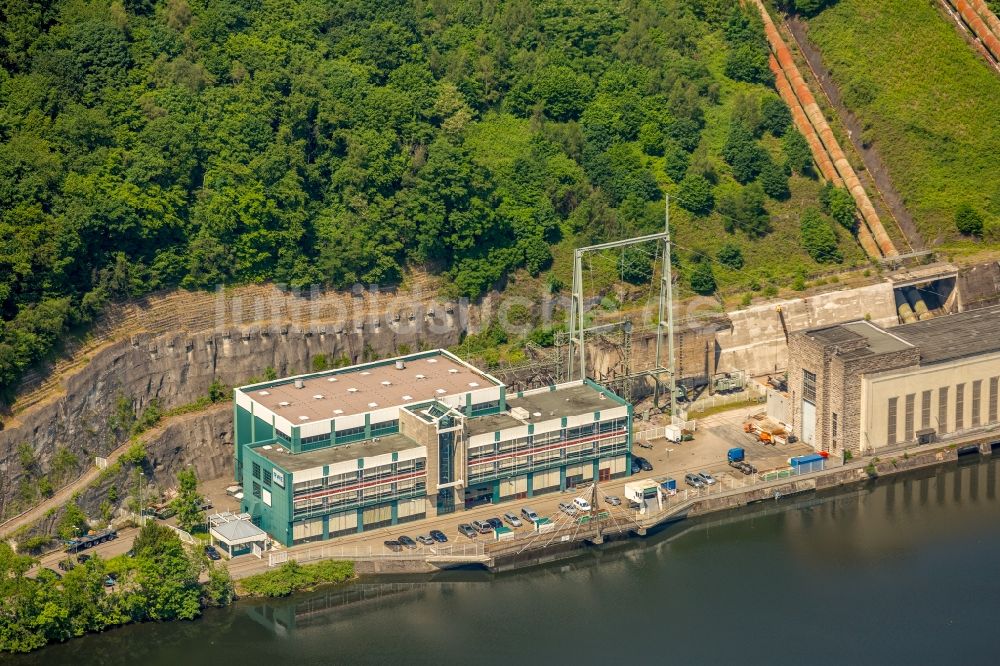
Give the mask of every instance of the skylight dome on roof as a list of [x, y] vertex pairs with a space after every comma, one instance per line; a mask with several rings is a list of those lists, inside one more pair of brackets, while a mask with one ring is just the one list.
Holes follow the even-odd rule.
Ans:
[[321, 394], [317, 394], [313, 395], [313, 398], [319, 400], [319, 399], [323, 399], [324, 396]]
[[266, 390], [262, 390], [258, 392], [258, 395], [262, 396], [266, 396], [270, 395], [270, 392]]

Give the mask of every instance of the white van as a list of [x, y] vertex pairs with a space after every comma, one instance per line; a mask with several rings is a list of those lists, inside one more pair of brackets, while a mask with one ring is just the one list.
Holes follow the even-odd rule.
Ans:
[[578, 497], [573, 500], [573, 504], [575, 505], [577, 509], [583, 512], [589, 512], [592, 508], [589, 502], [582, 497]]

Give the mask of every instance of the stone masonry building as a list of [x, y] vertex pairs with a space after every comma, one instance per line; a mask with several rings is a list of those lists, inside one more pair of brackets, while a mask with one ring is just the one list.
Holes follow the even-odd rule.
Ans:
[[791, 336], [789, 344], [789, 389], [792, 406], [792, 430], [795, 435], [819, 451], [869, 453], [907, 443], [927, 442], [990, 429], [1000, 430], [998, 418], [998, 382], [1000, 378], [1000, 305], [886, 329], [864, 320], [799, 332]]

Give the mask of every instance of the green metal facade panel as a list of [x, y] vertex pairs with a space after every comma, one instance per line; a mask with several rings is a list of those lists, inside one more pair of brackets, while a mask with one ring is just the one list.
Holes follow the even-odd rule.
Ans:
[[[255, 523], [278, 541], [286, 546], [291, 544], [292, 537], [291, 520], [291, 490], [293, 482], [292, 474], [261, 456], [252, 447], [244, 447], [243, 455], [242, 480], [244, 495], [241, 509], [251, 515]], [[275, 483], [273, 479], [275, 469], [284, 477], [284, 488]], [[253, 475], [254, 462], [261, 468], [261, 479]], [[269, 507], [264, 501], [264, 490], [270, 491], [271, 502]], [[261, 487], [261, 497], [256, 497], [254, 493], [254, 483]], [[267, 475], [271, 476], [271, 484], [265, 483], [264, 479]]]

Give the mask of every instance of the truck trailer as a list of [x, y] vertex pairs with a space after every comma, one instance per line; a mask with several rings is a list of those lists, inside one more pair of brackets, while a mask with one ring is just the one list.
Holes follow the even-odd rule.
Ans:
[[73, 539], [66, 541], [65, 553], [75, 553], [117, 538], [117, 530], [109, 528]]

